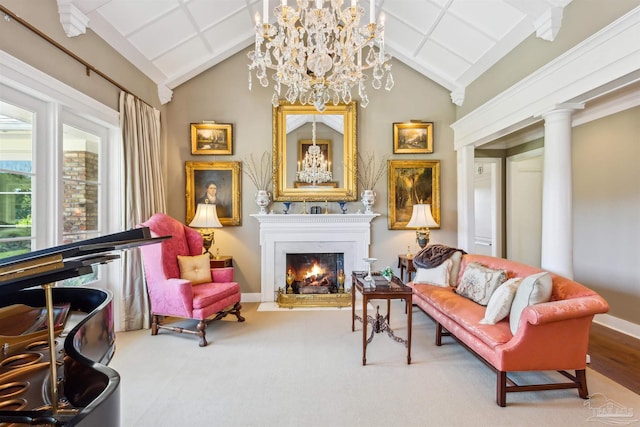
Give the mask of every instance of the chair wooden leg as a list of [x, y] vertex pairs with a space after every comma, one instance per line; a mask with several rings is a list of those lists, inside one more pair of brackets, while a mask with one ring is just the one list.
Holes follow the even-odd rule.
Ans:
[[507, 373], [504, 371], [497, 371], [497, 379], [496, 396], [496, 400], [497, 404], [501, 407], [506, 407], [507, 380]]
[[197, 326], [197, 336], [200, 337], [199, 346], [203, 347], [207, 345], [206, 334], [206, 330], [207, 324], [204, 320], [200, 320]]
[[158, 315], [152, 315], [151, 334], [153, 335], [157, 335], [158, 333], [158, 324], [159, 322]]
[[579, 392], [579, 396], [584, 399], [586, 399], [589, 397], [588, 392], [586, 376], [586, 370], [582, 369], [584, 370], [577, 370], [575, 371], [576, 375], [576, 378], [579, 384], [578, 390]]
[[230, 313], [232, 313], [237, 317], [237, 321], [239, 322], [243, 322], [246, 320], [245, 319], [241, 314], [240, 312], [242, 307], [239, 301], [234, 306]]

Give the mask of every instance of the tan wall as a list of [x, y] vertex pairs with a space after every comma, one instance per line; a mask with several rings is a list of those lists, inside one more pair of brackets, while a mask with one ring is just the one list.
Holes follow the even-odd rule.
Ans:
[[534, 33], [485, 73], [473, 82], [466, 88], [464, 104], [458, 109], [458, 117], [462, 117], [544, 65], [617, 19], [640, 4], [640, 0], [574, 0], [564, 9], [562, 26], [554, 41], [550, 42], [537, 37]]
[[640, 239], [640, 169], [637, 164], [640, 154], [640, 106], [617, 114], [576, 127], [573, 132], [574, 226], [574, 263], [576, 280], [596, 290], [609, 302], [611, 308], [610, 315], [640, 324]]
[[[173, 99], [168, 105], [167, 144], [166, 155], [169, 162], [167, 192], [170, 196], [168, 214], [181, 220], [185, 219], [185, 191], [186, 179], [184, 167], [186, 161], [243, 161], [251, 152], [259, 155], [266, 150], [271, 150], [272, 114], [271, 102], [272, 88], [262, 88], [254, 77], [252, 92], [247, 87], [247, 49], [175, 89]], [[453, 149], [453, 133], [449, 126], [455, 118], [455, 106], [450, 102], [448, 91], [395, 60], [392, 68], [396, 84], [391, 92], [369, 89], [370, 103], [366, 109], [358, 107], [358, 148], [366, 152], [375, 151], [379, 159], [384, 154], [392, 155], [392, 123], [418, 119], [434, 122], [435, 153], [431, 155], [394, 155], [393, 159], [441, 159], [441, 177], [442, 229], [432, 231], [432, 240], [453, 245], [457, 243], [456, 226], [456, 158]], [[236, 268], [236, 277], [241, 284], [242, 292], [260, 292], [260, 254], [258, 222], [249, 215], [259, 211], [254, 199], [255, 188], [248, 178], [243, 177], [241, 196], [242, 210], [242, 226], [224, 228], [216, 232], [216, 245], [225, 254], [233, 255]], [[372, 247], [371, 256], [379, 258], [376, 267], [397, 266], [397, 254], [406, 253], [408, 244], [416, 252], [415, 231], [387, 230], [387, 182], [385, 177], [376, 185], [377, 200], [373, 210], [383, 215], [373, 221]], [[190, 154], [189, 123], [211, 120], [234, 124], [234, 154], [230, 156], [194, 156]], [[349, 212], [355, 212], [363, 206], [357, 202], [352, 202], [348, 204]], [[282, 212], [282, 203], [272, 203], [270, 208], [277, 212]], [[292, 208], [293, 213], [301, 210], [301, 203], [295, 203]], [[338, 212], [338, 203], [330, 203], [330, 210]]]
[[[60, 23], [56, 0], [2, 0], [0, 4], [54, 40], [140, 98], [154, 106], [160, 108], [156, 85], [140, 71], [100, 38], [90, 29], [83, 35], [72, 38], [67, 37]], [[118, 110], [119, 89], [93, 72], [87, 77], [85, 66], [17, 22], [3, 19], [0, 22], [0, 49], [112, 108]]]

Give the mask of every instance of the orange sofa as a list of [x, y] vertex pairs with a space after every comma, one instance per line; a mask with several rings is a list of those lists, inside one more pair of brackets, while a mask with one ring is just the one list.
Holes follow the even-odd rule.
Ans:
[[[607, 312], [609, 307], [606, 301], [593, 291], [574, 281], [551, 273], [552, 281], [551, 301], [525, 307], [523, 311], [515, 335], [511, 331], [508, 317], [493, 325], [481, 324], [486, 307], [456, 293], [454, 287], [408, 283], [414, 289], [413, 302], [436, 322], [436, 346], [442, 345], [442, 336], [451, 336], [482, 360], [497, 373], [496, 401], [499, 406], [506, 407], [506, 393], [571, 388], [577, 388], [581, 398], [588, 398], [586, 375], [586, 361], [590, 327], [594, 314]], [[456, 284], [460, 281], [467, 265], [473, 261], [494, 269], [505, 269], [508, 277], [526, 277], [544, 270], [507, 260], [488, 256], [466, 254], [462, 256]], [[558, 371], [571, 381], [529, 385], [517, 385], [509, 379], [508, 373], [517, 371]], [[575, 370], [575, 375], [569, 372]]]

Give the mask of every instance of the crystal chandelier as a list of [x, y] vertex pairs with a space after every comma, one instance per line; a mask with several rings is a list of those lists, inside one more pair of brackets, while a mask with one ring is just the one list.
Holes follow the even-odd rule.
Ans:
[[348, 104], [352, 101], [352, 88], [357, 87], [361, 107], [366, 107], [369, 103], [364, 81], [369, 78], [363, 71], [372, 69], [372, 87], [379, 90], [382, 86], [382, 80], [386, 74], [385, 89], [390, 91], [394, 84], [391, 72], [390, 55], [384, 50], [384, 28], [382, 15], [379, 25], [375, 19], [375, 0], [370, 0], [370, 23], [360, 26], [364, 10], [356, 0], [351, 0], [351, 6], [342, 9], [343, 0], [296, 0], [297, 8], [289, 7], [286, 0], [280, 0], [281, 4], [274, 9], [277, 26], [268, 22], [268, 0], [263, 0], [263, 24], [256, 15], [255, 50], [248, 53], [249, 59], [249, 89], [251, 89], [253, 70], [262, 87], [268, 87], [267, 69], [273, 70], [274, 90], [272, 101], [274, 108], [279, 105], [282, 85], [288, 86], [283, 97], [290, 103], [313, 104], [320, 113], [326, 108], [326, 104], [331, 101], [336, 105], [341, 101]]
[[297, 180], [301, 182], [305, 182], [314, 185], [330, 181], [332, 178], [332, 173], [330, 170], [330, 163], [325, 159], [320, 147], [316, 143], [316, 119], [314, 114], [313, 116], [312, 129], [312, 144], [308, 149], [301, 164], [298, 165]]

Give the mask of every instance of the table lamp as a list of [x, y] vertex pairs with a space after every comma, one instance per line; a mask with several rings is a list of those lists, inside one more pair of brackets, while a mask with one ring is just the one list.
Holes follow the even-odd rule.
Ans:
[[416, 235], [417, 242], [420, 248], [424, 248], [429, 242], [429, 236], [430, 232], [428, 227], [438, 226], [433, 217], [431, 211], [430, 204], [415, 204], [413, 206], [412, 215], [406, 227], [417, 228]]
[[193, 228], [198, 228], [203, 240], [203, 247], [206, 251], [203, 253], [208, 253], [210, 259], [214, 258], [213, 254], [209, 250], [214, 242], [214, 232], [213, 228], [223, 228], [218, 218], [215, 204], [203, 203], [198, 203], [195, 215], [189, 226]]

